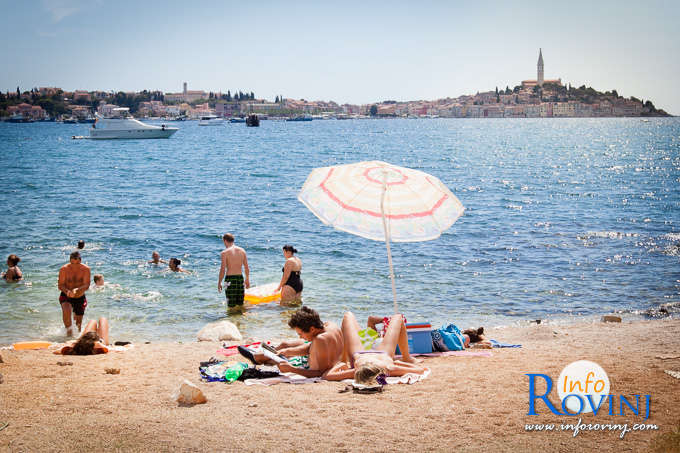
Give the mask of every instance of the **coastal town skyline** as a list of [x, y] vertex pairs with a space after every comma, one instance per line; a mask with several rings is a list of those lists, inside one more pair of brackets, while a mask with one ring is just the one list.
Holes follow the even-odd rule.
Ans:
[[[8, 31], [5, 43], [6, 70], [0, 74], [0, 88], [4, 92], [53, 85], [72, 92], [79, 89], [132, 92], [147, 89], [178, 93], [184, 80], [192, 87], [214, 92], [243, 89], [269, 101], [280, 95], [293, 99], [323, 100], [354, 104], [369, 104], [388, 100], [405, 101], [442, 99], [515, 85], [530, 77], [538, 48], [543, 48], [547, 79], [560, 77], [565, 84], [590, 86], [600, 91], [615, 90], [622, 96], [653, 100], [655, 106], [672, 114], [680, 114], [680, 93], [673, 83], [680, 65], [672, 56], [680, 51], [680, 40], [673, 24], [680, 15], [679, 6], [660, 2], [621, 8], [610, 2], [562, 7], [526, 4], [517, 7], [495, 2], [487, 6], [427, 4], [416, 10], [404, 3], [362, 5], [356, 2], [342, 7], [301, 3], [292, 8], [275, 4], [247, 5], [202, 4], [199, 8], [171, 2], [159, 9], [153, 2], [136, 6], [140, 14], [130, 17], [119, 7], [98, 2], [64, 1], [11, 5], [4, 1], [2, 25]], [[189, 17], [201, 17], [200, 26], [186, 23]], [[645, 31], [630, 37], [629, 29], [640, 29]], [[572, 24], [563, 30], [555, 26], [558, 22]], [[225, 26], [218, 18], [229, 18]], [[18, 18], [31, 17], [27, 24]]]

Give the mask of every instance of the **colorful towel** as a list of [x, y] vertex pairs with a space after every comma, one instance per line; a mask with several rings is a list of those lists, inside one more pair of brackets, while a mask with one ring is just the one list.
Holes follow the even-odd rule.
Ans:
[[489, 340], [494, 348], [520, 348], [523, 346], [520, 344], [511, 344], [498, 342], [497, 340], [490, 339], [492, 340]]
[[473, 356], [492, 357], [492, 351], [447, 351], [445, 352], [419, 353], [410, 354], [413, 356], [425, 356], [429, 357], [448, 356], [467, 356], [471, 357]]

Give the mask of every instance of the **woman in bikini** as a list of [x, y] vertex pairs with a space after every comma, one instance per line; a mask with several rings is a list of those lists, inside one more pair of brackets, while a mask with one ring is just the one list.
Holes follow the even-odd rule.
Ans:
[[106, 318], [102, 317], [98, 321], [90, 320], [76, 342], [71, 345], [65, 346], [59, 350], [54, 352], [55, 354], [72, 355], [87, 355], [104, 354], [108, 352], [108, 348], [106, 347], [109, 343], [109, 326]]
[[283, 245], [283, 255], [286, 260], [282, 270], [283, 274], [279, 285], [275, 291], [281, 290], [281, 303], [285, 304], [293, 302], [301, 301], [301, 295], [303, 288], [303, 283], [300, 276], [302, 265], [301, 259], [293, 255], [298, 251], [291, 245]]
[[[343, 362], [339, 362], [324, 375], [324, 379], [333, 380], [354, 379], [356, 383], [373, 385], [375, 383], [384, 383], [383, 378], [389, 376], [400, 376], [410, 373], [421, 374], [425, 372], [424, 368], [416, 365], [416, 360], [409, 354], [407, 333], [402, 315], [392, 315], [382, 342], [373, 350], [364, 350], [359, 334], [360, 327], [353, 313], [347, 312], [344, 316], [341, 327], [344, 344]], [[395, 353], [397, 345], [402, 353], [402, 360], [395, 360]]]

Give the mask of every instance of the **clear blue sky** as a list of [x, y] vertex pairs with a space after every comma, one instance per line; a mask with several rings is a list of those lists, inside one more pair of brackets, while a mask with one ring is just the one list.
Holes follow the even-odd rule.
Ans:
[[648, 99], [673, 114], [680, 114], [680, 2], [674, 1], [525, 1], [314, 1], [196, 1], [0, 0], [1, 58], [0, 87], [3, 91], [44, 86], [72, 89], [136, 91], [146, 89], [180, 92], [182, 81], [188, 81], [190, 89], [248, 91], [272, 101], [278, 93], [290, 98], [358, 103], [392, 100], [438, 99], [517, 85], [523, 79], [535, 79], [538, 48], [543, 47], [546, 78], [558, 78], [577, 86], [585, 84], [601, 91], [616, 89], [620, 95]]

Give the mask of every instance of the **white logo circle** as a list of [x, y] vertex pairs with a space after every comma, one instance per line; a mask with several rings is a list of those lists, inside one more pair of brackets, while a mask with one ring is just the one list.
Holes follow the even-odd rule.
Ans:
[[600, 405], [605, 403], [610, 387], [610, 382], [607, 374], [601, 366], [594, 362], [586, 360], [581, 360], [571, 363], [564, 368], [560, 374], [556, 384], [558, 395], [562, 403], [563, 410], [568, 409], [571, 414], [592, 412], [594, 407], [596, 410]]

